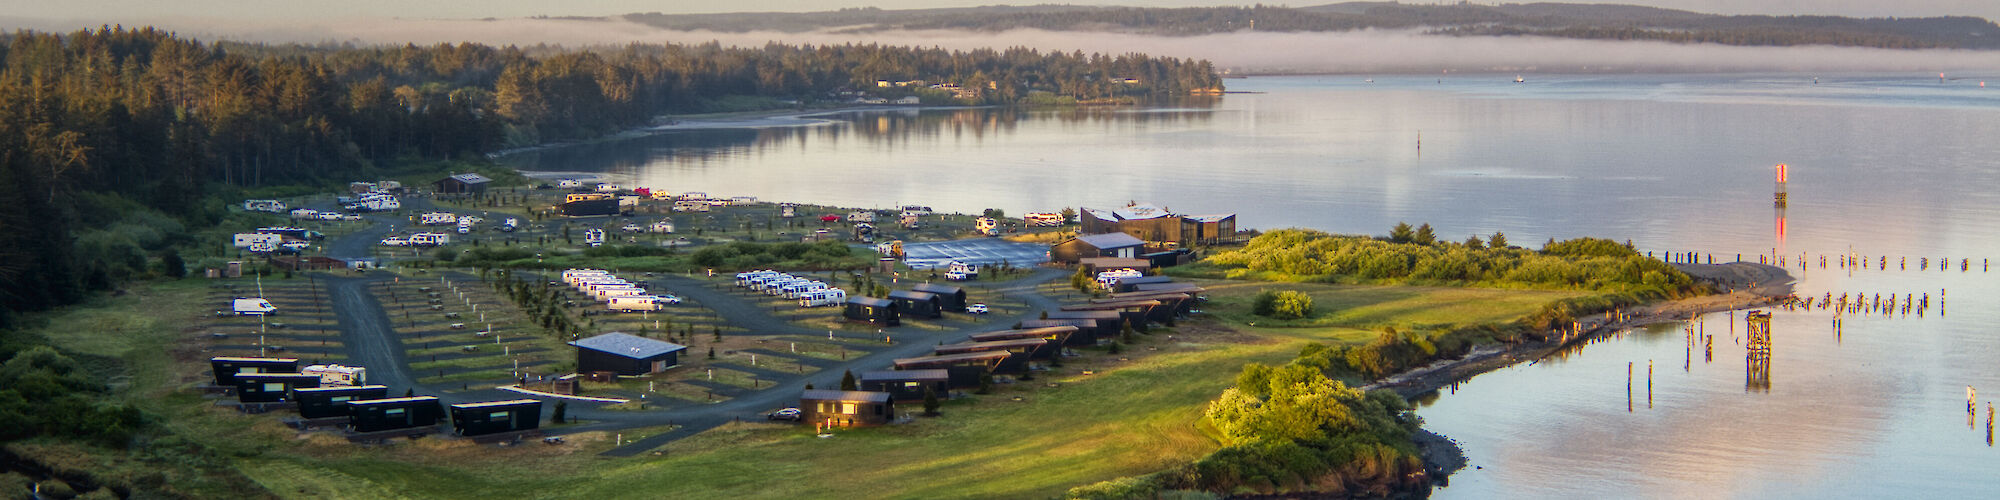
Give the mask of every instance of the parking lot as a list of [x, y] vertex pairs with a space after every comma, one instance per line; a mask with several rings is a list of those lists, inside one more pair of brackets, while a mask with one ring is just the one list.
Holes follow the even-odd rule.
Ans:
[[979, 265], [992, 265], [1004, 262], [1017, 267], [1034, 265], [1048, 261], [1048, 246], [1044, 244], [1012, 242], [996, 238], [978, 238], [942, 242], [910, 243], [905, 245], [905, 262], [911, 269], [927, 269], [944, 266], [953, 261]]

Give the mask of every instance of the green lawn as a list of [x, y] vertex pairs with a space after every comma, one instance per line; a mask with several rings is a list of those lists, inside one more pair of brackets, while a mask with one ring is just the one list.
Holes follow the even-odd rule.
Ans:
[[[1590, 294], [1576, 291], [1345, 285], [1311, 283], [1192, 280], [1204, 286], [1210, 301], [1199, 306], [1225, 324], [1257, 333], [1326, 341], [1365, 342], [1375, 337], [1374, 329], [1391, 326], [1398, 328], [1460, 326], [1511, 322], [1557, 300]], [[1304, 292], [1312, 296], [1315, 315], [1297, 320], [1284, 321], [1250, 314], [1250, 303], [1256, 294], [1266, 289]]]

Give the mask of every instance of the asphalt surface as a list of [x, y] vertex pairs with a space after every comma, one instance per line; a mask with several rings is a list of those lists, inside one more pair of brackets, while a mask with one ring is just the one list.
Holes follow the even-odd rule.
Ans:
[[[894, 359], [928, 355], [939, 342], [957, 342], [972, 333], [1002, 328], [993, 325], [1034, 318], [1039, 311], [1056, 309], [1059, 303], [1036, 292], [1034, 286], [1068, 274], [1062, 269], [1041, 269], [995, 291], [1028, 304], [1021, 316], [944, 331], [897, 329], [897, 343], [841, 362], [823, 365], [821, 371], [775, 381], [771, 387], [740, 394], [731, 399], [714, 404], [687, 404], [651, 411], [601, 411], [601, 405], [572, 400], [567, 415], [587, 423], [544, 431], [550, 434], [602, 431], [669, 425], [680, 426], [674, 430], [635, 441], [603, 453], [608, 456], [632, 456], [733, 421], [763, 419], [763, 412], [796, 405], [798, 394], [807, 383], [819, 387], [836, 387], [843, 373], [890, 368]], [[447, 404], [522, 397], [516, 393], [494, 390], [448, 393], [415, 382], [402, 344], [380, 299], [373, 294], [368, 285], [391, 278], [384, 275], [328, 275], [323, 278], [351, 364], [368, 367], [371, 382], [438, 396]], [[816, 334], [770, 315], [764, 307], [732, 288], [716, 288], [712, 283], [691, 278], [666, 276], [648, 280], [649, 288], [661, 288], [704, 305], [729, 324], [760, 334]], [[405, 219], [379, 214], [367, 217], [376, 224], [333, 239], [327, 243], [327, 255], [336, 258], [367, 257], [371, 247]], [[405, 210], [426, 210], [430, 205], [427, 199], [406, 197]], [[966, 248], [991, 248], [995, 240], [980, 239]], [[1011, 264], [1028, 265], [1027, 261], [1008, 259]]]
[[913, 269], [943, 268], [953, 261], [983, 266], [997, 265], [1003, 262], [1016, 267], [1028, 267], [1048, 261], [1048, 245], [1033, 243], [1012, 242], [997, 238], [975, 238], [938, 242], [910, 243], [904, 245], [904, 263]]

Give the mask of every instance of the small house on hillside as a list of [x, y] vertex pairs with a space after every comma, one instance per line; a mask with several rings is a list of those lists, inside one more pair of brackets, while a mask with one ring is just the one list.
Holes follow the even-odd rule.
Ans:
[[867, 297], [855, 296], [849, 298], [845, 305], [844, 317], [851, 321], [866, 322], [888, 327], [898, 326], [901, 322], [897, 303], [889, 300]]
[[213, 357], [211, 362], [214, 384], [218, 386], [229, 387], [237, 386], [235, 376], [239, 373], [299, 373], [298, 359], [289, 358], [227, 357]]
[[994, 367], [996, 372], [1019, 372], [1029, 369], [1028, 363], [1031, 358], [1045, 359], [1054, 357], [1061, 348], [1051, 344], [1050, 340], [1039, 338], [1020, 339], [957, 343], [937, 346], [933, 349], [939, 355], [998, 351], [1013, 354]]
[[1116, 334], [1118, 330], [1103, 331], [1096, 320], [1084, 319], [1034, 319], [1022, 321], [1019, 326], [1023, 329], [1033, 329], [1068, 326], [1077, 329], [1065, 339], [1065, 345], [1072, 346], [1084, 346], [1095, 345], [1098, 338], [1107, 338]]
[[1077, 326], [1053, 326], [1053, 327], [1031, 328], [975, 333], [969, 336], [970, 340], [980, 342], [1037, 338], [1047, 340], [1057, 349], [1066, 344], [1068, 337], [1079, 331]]
[[457, 404], [451, 405], [450, 413], [455, 433], [461, 436], [472, 436], [539, 429], [542, 402], [534, 399], [515, 400]]
[[947, 370], [951, 387], [977, 387], [981, 375], [994, 372], [1012, 354], [1005, 351], [987, 351], [897, 359], [892, 362], [897, 370], [918, 370], [941, 369]]
[[307, 388], [318, 387], [321, 379], [318, 375], [291, 373], [238, 373], [235, 377], [238, 400], [243, 403], [266, 403], [286, 401], [290, 396], [290, 391], [296, 388]]
[[897, 290], [889, 293], [888, 298], [897, 304], [899, 314], [913, 318], [922, 319], [932, 319], [941, 318], [943, 309], [940, 298], [936, 295], [926, 292]]
[[443, 414], [439, 399], [433, 396], [410, 397], [356, 401], [348, 401], [352, 430], [356, 432], [370, 432], [435, 426]]
[[1053, 245], [1050, 251], [1050, 259], [1055, 262], [1076, 263], [1085, 258], [1111, 257], [1125, 259], [1134, 259], [1140, 254], [1145, 244], [1144, 241], [1125, 233], [1108, 233], [1080, 236]]
[[619, 332], [605, 334], [570, 342], [568, 344], [577, 347], [577, 373], [605, 371], [613, 372], [619, 375], [632, 376], [662, 372], [678, 365], [678, 355], [687, 348], [677, 344], [635, 336]]
[[967, 295], [963, 288], [955, 286], [925, 283], [912, 286], [913, 291], [929, 293], [935, 295], [939, 300], [939, 304], [943, 311], [961, 313], [965, 312], [967, 303]]
[[434, 192], [442, 194], [483, 194], [491, 180], [477, 173], [465, 173], [452, 175], [434, 182]]
[[943, 369], [872, 371], [862, 373], [859, 378], [859, 387], [864, 390], [890, 393], [894, 400], [909, 401], [921, 401], [927, 388], [941, 399], [948, 397], [951, 388], [948, 371]]
[[389, 388], [381, 385], [365, 385], [363, 386], [346, 386], [303, 388], [297, 388], [292, 391], [292, 399], [298, 406], [298, 412], [302, 418], [311, 419], [349, 416], [348, 401], [385, 399]]
[[802, 421], [829, 427], [858, 427], [884, 425], [895, 420], [892, 394], [885, 392], [817, 390], [806, 390], [801, 395], [800, 406]]

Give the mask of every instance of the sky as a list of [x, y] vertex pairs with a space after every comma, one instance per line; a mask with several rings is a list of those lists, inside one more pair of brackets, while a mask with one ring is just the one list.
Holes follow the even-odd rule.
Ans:
[[[543, 0], [231, 0], [0, 0], [0, 15], [91, 24], [112, 23], [139, 24], [166, 18], [319, 19], [334, 17], [385, 17], [471, 19], [491, 17], [566, 16], [601, 16], [640, 12], [685, 13], [785, 11], [822, 11], [845, 7], [873, 6], [888, 9], [955, 7], [1001, 4], [1020, 5], [1050, 3], [1168, 7], [1242, 5], [1253, 3], [1218, 0], [1026, 0], [1011, 2], [986, 0], [573, 0], [554, 2]], [[2000, 20], [2000, 1], [1990, 0], [1625, 0], [1613, 2], [1727, 14], [1818, 14], [1862, 17], [1968, 15]], [[1279, 5], [1308, 6], [1335, 2], [1308, 0], [1304, 2], [1266, 2]], [[1563, 0], [1581, 3], [1589, 0]], [[1473, 3], [1497, 3], [1490, 0]]]

